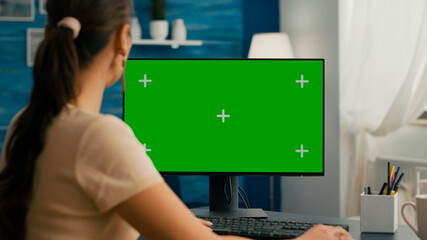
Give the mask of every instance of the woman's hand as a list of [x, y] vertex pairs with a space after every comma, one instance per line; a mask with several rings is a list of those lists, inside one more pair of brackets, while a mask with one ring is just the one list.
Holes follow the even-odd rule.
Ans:
[[298, 238], [295, 240], [354, 240], [351, 236], [347, 231], [340, 227], [327, 226], [320, 224], [318, 224], [313, 227], [306, 232]]
[[[294, 240], [353, 240], [353, 239], [348, 232], [343, 229], [344, 228], [338, 227], [327, 226], [320, 224], [319, 224], [309, 229], [305, 234]], [[210, 229], [210, 228], [213, 224], [214, 223], [201, 219], [199, 219], [202, 224]], [[229, 236], [227, 237], [231, 237], [233, 236]]]
[[200, 219], [199, 217], [199, 219], [202, 224], [203, 225], [207, 227], [211, 230], [213, 229], [209, 228], [213, 225], [213, 223], [209, 221], [207, 221], [203, 219]]
[[[342, 228], [341, 227], [337, 227], [327, 226], [320, 224], [319, 224], [309, 229], [305, 234], [294, 240], [353, 240], [353, 239], [349, 233]], [[201, 219], [199, 219], [202, 224], [210, 229], [212, 228], [210, 228], [213, 224], [212, 222]]]

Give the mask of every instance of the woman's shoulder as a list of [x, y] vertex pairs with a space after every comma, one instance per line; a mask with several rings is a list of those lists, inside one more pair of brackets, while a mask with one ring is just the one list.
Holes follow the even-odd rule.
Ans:
[[70, 117], [66, 123], [69, 126], [74, 125], [77, 131], [80, 130], [82, 133], [80, 140], [84, 142], [97, 140], [95, 141], [106, 144], [107, 143], [114, 144], [118, 141], [122, 141], [125, 139], [130, 139], [134, 140], [135, 136], [133, 132], [129, 126], [120, 118], [114, 115], [108, 114], [104, 114], [94, 113], [80, 110], [70, 114], [72, 115]]
[[109, 133], [121, 133], [119, 132], [133, 133], [131, 129], [128, 126], [123, 120], [114, 115], [108, 114], [98, 114], [98, 115], [90, 119], [89, 125], [88, 123], [86, 131], [93, 132], [91, 131], [105, 133], [111, 132]]
[[100, 128], [104, 130], [107, 130], [111, 128], [127, 129], [127, 125], [121, 119], [116, 116], [110, 114], [106, 114], [96, 113], [74, 107], [69, 107], [64, 110], [62, 114], [58, 117], [58, 121], [68, 125], [70, 124], [77, 125], [86, 129], [87, 130], [95, 130]]

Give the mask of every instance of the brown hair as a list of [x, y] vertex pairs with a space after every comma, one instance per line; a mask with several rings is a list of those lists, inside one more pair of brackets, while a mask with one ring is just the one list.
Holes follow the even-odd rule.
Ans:
[[[33, 71], [33, 87], [29, 104], [11, 129], [11, 134], [6, 146], [5, 152], [6, 167], [0, 174], [0, 240], [12, 239], [16, 240], [25, 239], [26, 234], [26, 218], [32, 195], [33, 176], [37, 158], [43, 149], [45, 143], [46, 131], [54, 117], [58, 115], [66, 104], [76, 98], [76, 76], [78, 72], [88, 66], [96, 55], [106, 46], [112, 34], [129, 21], [131, 10], [131, 0], [48, 0], [46, 4], [49, 31], [40, 45], [36, 55]], [[64, 27], [55, 27], [62, 18], [69, 16], [79, 19], [81, 26], [81, 30], [78, 37], [74, 40], [72, 30]]]

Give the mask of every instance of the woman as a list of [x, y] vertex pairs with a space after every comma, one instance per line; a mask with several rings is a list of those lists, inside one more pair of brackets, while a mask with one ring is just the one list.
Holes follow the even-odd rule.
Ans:
[[[129, 31], [130, 0], [60, 0], [47, 2], [48, 22], [45, 29], [45, 38], [38, 49], [33, 72], [34, 84], [29, 105], [12, 120], [2, 155], [0, 178], [0, 239], [135, 239], [141, 234], [150, 239], [243, 239], [235, 236], [224, 237], [216, 235], [209, 229], [210, 223], [197, 219], [173, 193], [163, 180], [128, 126], [119, 119], [110, 115], [100, 115], [100, 110], [104, 89], [117, 81], [124, 70], [124, 64], [131, 47]], [[352, 238], [342, 229], [317, 225], [299, 239], [348, 239]]]

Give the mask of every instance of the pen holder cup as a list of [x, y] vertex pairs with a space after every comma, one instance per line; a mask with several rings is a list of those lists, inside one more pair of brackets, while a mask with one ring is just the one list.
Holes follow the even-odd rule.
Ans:
[[363, 192], [360, 196], [361, 224], [361, 232], [393, 233], [397, 230], [398, 224], [398, 192], [394, 195], [378, 195], [378, 193], [374, 193], [366, 195]]

